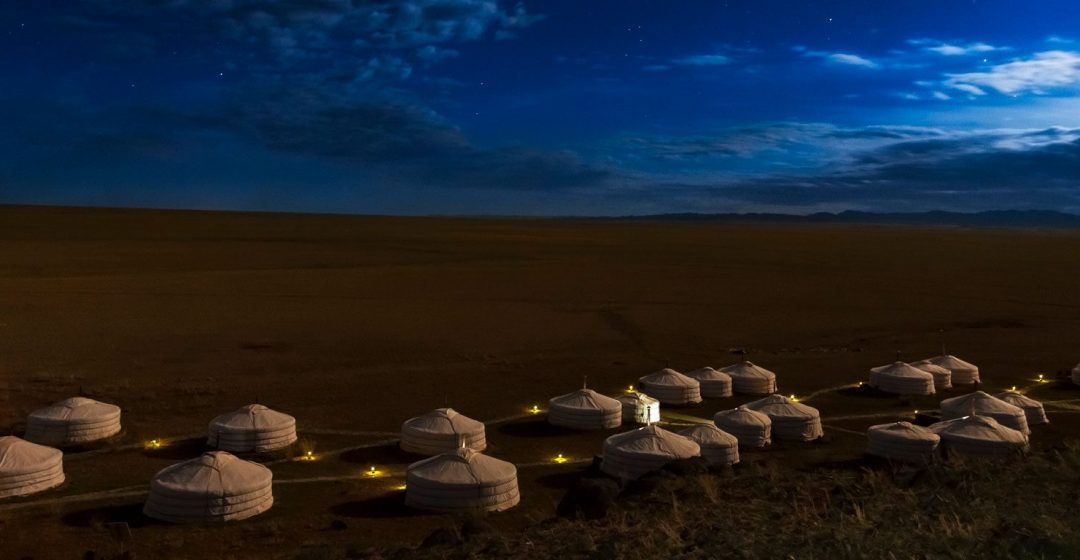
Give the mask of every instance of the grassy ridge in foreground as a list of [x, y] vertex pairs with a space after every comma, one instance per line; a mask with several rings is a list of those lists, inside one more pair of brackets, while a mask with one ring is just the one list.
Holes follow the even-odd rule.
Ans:
[[[549, 520], [519, 534], [481, 534], [466, 539], [463, 545], [375, 551], [340, 551], [346, 557], [407, 558], [718, 558], [790, 558], [807, 559], [880, 558], [1080, 558], [1080, 534], [1075, 525], [1075, 512], [1080, 499], [1080, 446], [1070, 444], [1009, 463], [955, 462], [925, 470], [906, 468], [836, 468], [802, 472], [771, 464], [750, 466], [735, 473], [670, 477], [648, 492], [622, 498], [617, 508], [601, 521]], [[322, 551], [312, 558], [340, 558], [335, 551]]]

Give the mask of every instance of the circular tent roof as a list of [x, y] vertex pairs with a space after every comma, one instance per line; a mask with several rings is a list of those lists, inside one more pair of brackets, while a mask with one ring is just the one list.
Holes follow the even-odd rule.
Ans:
[[915, 425], [905, 421], [870, 426], [867, 432], [868, 440], [867, 452], [872, 455], [894, 460], [918, 463], [926, 463], [932, 460], [940, 442], [940, 437], [928, 428]]
[[62, 462], [63, 453], [59, 450], [29, 442], [14, 436], [2, 436], [0, 440], [0, 498], [29, 495], [59, 486], [65, 479]]
[[935, 389], [947, 389], [952, 387], [952, 374], [950, 370], [941, 366], [927, 362], [917, 362], [910, 365], [929, 373], [933, 376]]
[[451, 452], [463, 446], [480, 452], [486, 448], [486, 435], [484, 423], [464, 416], [451, 408], [439, 408], [429, 413], [406, 420], [402, 426], [402, 437], [400, 446], [404, 451], [421, 454], [433, 455], [441, 453]]
[[872, 368], [870, 372], [869, 381], [870, 385], [878, 388], [882, 391], [905, 395], [926, 395], [935, 393], [934, 375], [930, 373], [901, 361], [897, 361], [888, 365]]
[[701, 449], [701, 456], [706, 459], [709, 464], [726, 466], [739, 463], [738, 440], [735, 436], [724, 431], [712, 424], [701, 424], [679, 431], [679, 435], [685, 436], [698, 443]]
[[946, 419], [952, 419], [972, 415], [990, 416], [1004, 426], [1017, 430], [1026, 435], [1030, 432], [1026, 419], [1026, 415], [1023, 409], [981, 391], [976, 391], [965, 395], [944, 400], [940, 404], [941, 411]]
[[25, 438], [33, 442], [58, 445], [89, 443], [110, 437], [121, 431], [120, 417], [122, 412], [118, 406], [83, 397], [72, 397], [33, 412], [28, 416]]
[[1025, 413], [1028, 425], [1036, 425], [1049, 423], [1042, 403], [1034, 399], [1032, 399], [1018, 392], [1010, 391], [1005, 391], [994, 396], [1005, 402], [1021, 408]]
[[639, 384], [643, 392], [657, 399], [664, 404], [681, 405], [701, 402], [700, 384], [697, 380], [669, 368], [665, 368], [651, 374], [639, 378]]
[[749, 361], [744, 361], [739, 363], [721, 368], [719, 371], [728, 375], [732, 378], [732, 388], [734, 392], [746, 394], [769, 394], [777, 391], [776, 374]]
[[511, 463], [490, 457], [468, 448], [461, 448], [411, 464], [408, 468], [406, 476], [406, 504], [420, 509], [444, 512], [488, 511], [501, 511], [517, 505], [520, 500], [516, 467]]
[[268, 510], [273, 505], [272, 472], [265, 466], [238, 458], [225, 451], [213, 451], [205, 453], [199, 457], [167, 467], [156, 474], [151, 484], [150, 494], [144, 507], [144, 512], [148, 517], [171, 522], [193, 522], [232, 521], [248, 518]]
[[263, 405], [252, 404], [218, 416], [210, 422], [208, 444], [223, 450], [233, 452], [266, 452], [287, 447], [297, 441], [295, 417], [271, 409]]
[[635, 479], [649, 472], [657, 470], [672, 461], [700, 455], [701, 450], [699, 445], [689, 438], [663, 429], [655, 425], [645, 427], [611, 436], [605, 441], [601, 469], [605, 473], [624, 479]]
[[576, 429], [597, 429], [612, 428], [621, 425], [622, 415], [622, 403], [615, 399], [601, 394], [588, 388], [584, 388], [567, 394], [555, 397], [549, 400], [548, 422], [553, 425]]
[[1003, 456], [1012, 455], [1027, 449], [1028, 439], [1026, 435], [1019, 431], [1002, 425], [989, 416], [972, 415], [933, 424], [929, 429], [940, 436], [944, 448], [953, 453], [970, 456]]
[[970, 363], [951, 355], [943, 355], [931, 358], [912, 363], [917, 367], [925, 363], [930, 363], [948, 369], [952, 375], [952, 384], [969, 384], [979, 382], [980, 380], [978, 367]]
[[744, 447], [761, 448], [771, 443], [772, 421], [768, 415], [748, 408], [744, 405], [730, 410], [717, 412], [713, 417], [714, 423], [718, 428], [736, 437], [740, 445]]
[[724, 398], [732, 396], [732, 379], [730, 375], [719, 371], [711, 367], [704, 367], [691, 371], [685, 375], [698, 381], [701, 388], [701, 396], [708, 398]]
[[787, 439], [807, 441], [823, 437], [823, 432], [820, 420], [820, 414], [817, 409], [791, 400], [783, 396], [774, 394], [744, 405], [748, 408], [766, 414], [772, 422], [772, 434], [780, 439]]

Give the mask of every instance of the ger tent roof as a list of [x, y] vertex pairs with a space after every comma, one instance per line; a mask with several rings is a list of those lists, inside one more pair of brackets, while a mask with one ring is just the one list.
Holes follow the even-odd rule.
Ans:
[[63, 483], [65, 479], [62, 462], [62, 451], [30, 442], [14, 436], [2, 436], [0, 440], [0, 498], [29, 495], [56, 487]]
[[1026, 419], [1026, 415], [1023, 409], [981, 391], [976, 391], [965, 395], [944, 400], [940, 404], [941, 411], [946, 419], [952, 419], [972, 415], [990, 416], [1005, 426], [1017, 430], [1026, 435], [1030, 433]]
[[822, 437], [823, 433], [819, 411], [815, 408], [791, 400], [783, 396], [774, 394], [747, 404], [747, 408], [766, 414], [772, 422], [772, 435], [777, 438], [804, 441], [808, 441]]
[[618, 400], [601, 394], [591, 389], [584, 388], [567, 394], [555, 397], [549, 400], [548, 422], [553, 425], [582, 430], [613, 428], [621, 425], [622, 415], [622, 405]]
[[639, 378], [639, 384], [643, 392], [657, 399], [663, 404], [680, 405], [697, 403], [701, 402], [700, 384], [697, 380], [669, 368], [665, 368], [645, 376]]
[[613, 476], [625, 479], [635, 479], [649, 472], [657, 470], [672, 461], [700, 455], [700, 446], [690, 438], [662, 429], [654, 424], [649, 426], [611, 436], [605, 441], [601, 466], [602, 471]]
[[54, 445], [68, 445], [89, 443], [110, 437], [121, 431], [120, 417], [122, 412], [118, 406], [83, 397], [72, 397], [33, 412], [28, 416], [25, 439], [38, 443]]
[[940, 437], [928, 428], [915, 425], [905, 421], [896, 422], [871, 426], [867, 431], [868, 441], [867, 453], [893, 460], [917, 463], [926, 463], [932, 461], [940, 442]]
[[520, 500], [516, 467], [511, 463], [490, 457], [468, 448], [460, 448], [412, 464], [408, 468], [406, 476], [406, 505], [430, 511], [451, 512], [503, 511], [518, 504]]
[[713, 417], [714, 423], [718, 428], [735, 436], [741, 446], [751, 448], [759, 448], [769, 445], [771, 441], [772, 420], [765, 414], [740, 405], [734, 409], [717, 412]]
[[700, 384], [701, 395], [706, 398], [723, 398], [732, 396], [732, 379], [730, 375], [719, 371], [711, 367], [704, 367], [692, 371], [686, 374], [687, 376], [697, 380]]
[[199, 457], [167, 467], [156, 474], [151, 484], [150, 492], [143, 511], [148, 517], [171, 522], [218, 522], [240, 520], [262, 513], [273, 506], [272, 472], [265, 466], [238, 458], [225, 451], [214, 451], [205, 453]]
[[917, 368], [919, 364], [926, 363], [931, 363], [949, 369], [952, 375], [951, 380], [954, 385], [975, 383], [980, 381], [979, 372], [978, 367], [970, 363], [951, 355], [947, 354], [915, 362]]
[[965, 456], [1008, 456], [1025, 451], [1028, 446], [1028, 438], [1024, 433], [1002, 425], [989, 416], [970, 415], [930, 425], [930, 430], [939, 435], [943, 446], [948, 452]]
[[680, 431], [679, 434], [689, 438], [698, 443], [701, 449], [701, 455], [710, 465], [721, 466], [733, 465], [739, 462], [738, 440], [735, 436], [724, 431], [712, 424], [701, 424]]
[[209, 429], [208, 444], [219, 449], [236, 453], [251, 452], [262, 453], [287, 447], [297, 441], [295, 417], [271, 409], [261, 404], [251, 404], [234, 411], [217, 416], [210, 422]]
[[732, 378], [732, 388], [735, 393], [758, 395], [774, 393], [777, 389], [776, 374], [749, 361], [744, 361], [720, 369], [719, 371], [728, 375]]
[[882, 391], [905, 395], [929, 395], [935, 392], [934, 376], [928, 372], [901, 361], [896, 361], [888, 365], [872, 368], [869, 377], [870, 385], [878, 388]]
[[952, 388], [952, 372], [948, 369], [932, 363], [923, 361], [910, 364], [921, 370], [928, 372], [933, 376], [935, 389], [939, 390]]
[[450, 408], [440, 408], [426, 414], [409, 419], [403, 423], [400, 447], [405, 451], [420, 454], [432, 455], [453, 451], [463, 446], [479, 451], [486, 449], [486, 431], [483, 423], [465, 416]]
[[1006, 391], [996, 395], [1000, 400], [1021, 408], [1025, 413], [1028, 426], [1049, 423], [1042, 403], [1034, 399], [1028, 397], [1018, 392], [1011, 391]]

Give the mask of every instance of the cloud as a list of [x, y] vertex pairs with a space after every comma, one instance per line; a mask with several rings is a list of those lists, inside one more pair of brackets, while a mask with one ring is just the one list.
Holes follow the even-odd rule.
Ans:
[[729, 56], [721, 54], [703, 54], [687, 56], [675, 59], [671, 63], [686, 66], [719, 66], [731, 64], [732, 60]]
[[802, 46], [797, 46], [792, 49], [805, 57], [820, 58], [829, 63], [840, 65], [861, 67], [866, 68], [876, 68], [880, 65], [873, 60], [855, 54], [812, 50]]
[[434, 64], [452, 58], [458, 57], [461, 53], [457, 50], [439, 47], [434, 45], [426, 45], [416, 50], [417, 58], [429, 64]]
[[993, 89], [1003, 94], [1013, 95], [1025, 93], [1044, 94], [1050, 89], [1073, 85], [1080, 81], [1080, 53], [1064, 51], [1048, 51], [1037, 53], [1031, 57], [992, 66], [987, 71], [977, 72], [947, 74], [945, 86], [977, 95], [985, 93], [984, 88]]
[[922, 47], [926, 51], [935, 53], [945, 56], [960, 56], [1010, 50], [1010, 47], [998, 47], [982, 42], [975, 42], [964, 44], [954, 44], [938, 41], [931, 39], [915, 39], [907, 41], [909, 44]]

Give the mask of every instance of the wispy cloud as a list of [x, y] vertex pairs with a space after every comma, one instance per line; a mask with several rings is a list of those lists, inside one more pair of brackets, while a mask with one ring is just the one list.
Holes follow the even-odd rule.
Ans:
[[841, 65], [861, 67], [864, 68], [876, 68], [880, 65], [875, 61], [860, 55], [847, 53], [812, 50], [802, 46], [797, 46], [792, 49], [805, 57], [820, 58], [829, 63]]
[[976, 95], [984, 95], [987, 87], [1003, 94], [1014, 95], [1025, 93], [1046, 94], [1048, 90], [1072, 85], [1080, 82], [1080, 53], [1056, 50], [1037, 53], [1030, 57], [992, 66], [984, 71], [948, 74], [944, 84], [948, 87]]
[[910, 45], [922, 47], [923, 50], [946, 56], [959, 56], [981, 54], [993, 52], [1010, 50], [1010, 47], [1001, 47], [992, 45], [982, 42], [973, 42], [965, 44], [956, 44], [929, 39], [913, 39], [907, 41]]
[[702, 54], [698, 55], [693, 55], [674, 59], [672, 63], [685, 66], [718, 66], [727, 65], [732, 62], [732, 58], [723, 54]]

